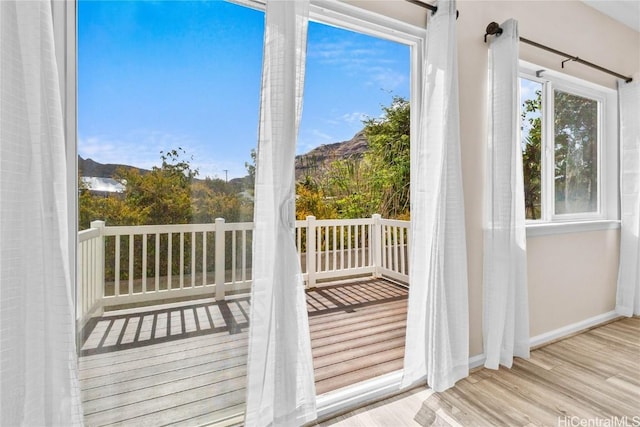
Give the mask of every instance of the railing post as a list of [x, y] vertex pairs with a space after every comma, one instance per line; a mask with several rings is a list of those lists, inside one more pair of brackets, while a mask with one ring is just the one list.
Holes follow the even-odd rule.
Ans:
[[215, 298], [217, 301], [221, 301], [225, 299], [225, 275], [226, 271], [225, 258], [225, 237], [226, 233], [225, 228], [225, 218], [216, 218], [215, 221], [215, 286], [216, 284], [215, 293]]
[[105, 243], [104, 241], [105, 221], [95, 220], [90, 223], [90, 228], [99, 230], [100, 235], [97, 247], [95, 271], [95, 275], [93, 279], [93, 286], [95, 286], [94, 291], [96, 296], [100, 303], [99, 306], [98, 316], [102, 316], [103, 312], [104, 291], [105, 281], [104, 275], [105, 267], [104, 269], [105, 261]]
[[369, 249], [373, 251], [373, 255], [374, 277], [378, 278], [381, 277], [382, 257], [382, 250], [383, 240], [382, 235], [381, 214], [372, 214], [373, 224], [373, 237], [372, 246], [374, 247]]
[[307, 288], [315, 287], [316, 281], [316, 234], [317, 236], [315, 221], [316, 223], [316, 216], [307, 216], [306, 219], [307, 223], [306, 242], [306, 269], [308, 278], [307, 281]]

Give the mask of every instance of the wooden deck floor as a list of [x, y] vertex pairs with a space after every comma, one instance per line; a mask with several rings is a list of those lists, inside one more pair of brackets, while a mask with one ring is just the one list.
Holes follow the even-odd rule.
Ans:
[[[108, 313], [88, 325], [80, 356], [80, 373], [86, 426], [116, 425], [191, 426], [223, 419], [242, 413], [244, 409], [249, 297], [241, 296], [219, 303], [211, 300], [169, 305]], [[364, 279], [328, 284], [306, 292], [317, 390], [319, 394], [400, 369], [402, 365], [408, 289], [383, 280]]]

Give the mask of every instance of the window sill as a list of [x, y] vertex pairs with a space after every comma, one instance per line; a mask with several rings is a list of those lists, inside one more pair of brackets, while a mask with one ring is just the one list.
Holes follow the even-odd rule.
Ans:
[[616, 229], [620, 228], [620, 220], [589, 220], [587, 221], [557, 222], [552, 222], [528, 223], [526, 226], [526, 234], [528, 238], [535, 237], [560, 234], [585, 232]]

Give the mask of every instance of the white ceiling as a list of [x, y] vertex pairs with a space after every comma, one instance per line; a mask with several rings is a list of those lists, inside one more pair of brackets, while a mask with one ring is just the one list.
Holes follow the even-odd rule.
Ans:
[[640, 0], [581, 0], [587, 5], [595, 9], [628, 26], [636, 31], [640, 32]]

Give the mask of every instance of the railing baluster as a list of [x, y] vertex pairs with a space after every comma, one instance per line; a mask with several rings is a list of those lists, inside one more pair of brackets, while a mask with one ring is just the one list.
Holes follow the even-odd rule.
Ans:
[[333, 224], [332, 230], [333, 228], [333, 240], [332, 244], [333, 248], [333, 270], [337, 270], [337, 226]]
[[246, 234], [247, 234], [245, 229], [243, 229], [242, 232], [242, 270], [241, 279], [243, 283], [246, 281], [246, 243], [247, 239], [246, 238]]
[[115, 236], [115, 237], [115, 264], [114, 268], [115, 270], [114, 293], [115, 297], [120, 295], [120, 235]]
[[167, 249], [168, 247], [167, 254], [167, 291], [171, 291], [172, 275], [172, 245], [173, 247], [172, 240], [172, 232], [168, 232], [170, 233], [167, 233]]
[[361, 234], [361, 240], [362, 260], [362, 265], [364, 268], [367, 264], [366, 263], [366, 242], [365, 237], [366, 229], [365, 225], [362, 225]]
[[347, 240], [348, 255], [347, 258], [347, 268], [350, 269], [352, 265], [352, 255], [351, 251], [352, 243], [351, 245], [352, 233], [352, 227], [351, 225], [347, 225], [347, 235], [348, 233]]
[[203, 230], [202, 235], [202, 242], [203, 240], [202, 249], [202, 285], [206, 287], [207, 277], [207, 262], [206, 264], [207, 256], [207, 232]]
[[236, 282], [236, 265], [237, 267], [236, 260], [236, 230], [231, 230], [232, 236], [232, 246], [231, 267], [232, 271], [231, 272], [232, 276], [231, 278], [231, 282], [234, 283]]
[[406, 274], [405, 253], [405, 229], [401, 227], [400, 232], [400, 273], [402, 274]]
[[394, 271], [398, 271], [399, 264], [398, 263], [399, 254], [398, 253], [398, 228], [395, 226], [393, 226], [393, 233], [394, 253]]
[[307, 266], [307, 287], [310, 288], [315, 287], [317, 269], [319, 265], [317, 261], [318, 246], [316, 220], [314, 216], [307, 216], [306, 221], [306, 246], [305, 251]]
[[221, 301], [225, 299], [225, 295], [226, 291], [225, 286], [225, 252], [225, 245], [226, 233], [225, 220], [221, 218], [216, 218], [215, 221], [215, 287], [216, 285], [215, 297], [217, 301]]
[[147, 256], [148, 258], [147, 249], [147, 234], [143, 232], [142, 237], [142, 270], [141, 274], [142, 286], [142, 293], [146, 295], [147, 289]]
[[[89, 275], [88, 268], [83, 268], [81, 271], [81, 279], [83, 284], [85, 284], [82, 288], [82, 294], [81, 305], [82, 313], [87, 312], [89, 308], [88, 305], [88, 300], [85, 295], [87, 294], [87, 288], [86, 284], [88, 280]], [[81, 243], [80, 252], [81, 259], [84, 263], [80, 265], [86, 266], [87, 262], [91, 257], [89, 256], [90, 250], [89, 252], [86, 243]], [[88, 263], [91, 265], [91, 262]]]
[[160, 257], [160, 235], [156, 231], [155, 236], [155, 266], [154, 270], [155, 276], [155, 287], [154, 291], [157, 292], [159, 291]]
[[391, 269], [392, 267], [392, 259], [391, 248], [390, 229], [390, 225], [389, 227], [388, 225], [384, 227], [384, 231], [385, 251], [386, 251], [385, 256], [385, 267]]
[[134, 234], [129, 234], [129, 250], [128, 248], [129, 253], [128, 272], [129, 276], [128, 285], [128, 295], [132, 295], [133, 291], [134, 267], [134, 259], [135, 255], [134, 250]]
[[354, 268], [358, 268], [360, 266], [359, 261], [359, 252], [360, 254], [359, 245], [359, 235], [360, 225], [355, 225], [354, 228]]
[[317, 227], [318, 232], [317, 237], [317, 244], [316, 248], [317, 252], [317, 270], [319, 274], [321, 272], [324, 271], [323, 265], [324, 267], [323, 258], [324, 243], [323, 240], [323, 229], [322, 225]]
[[191, 234], [191, 288], [195, 288], [196, 270], [196, 235], [195, 231], [192, 231]]
[[325, 226], [324, 229], [324, 236], [325, 242], [324, 249], [325, 247], [324, 253], [325, 251], [325, 267], [324, 271], [328, 271], [330, 270], [329, 265], [330, 251], [329, 226]]
[[180, 249], [179, 270], [179, 288], [183, 290], [184, 284], [184, 234], [185, 233], [181, 232], [179, 234], [180, 238], [179, 243], [180, 241]]
[[340, 228], [340, 269], [344, 271], [344, 225], [341, 225]]

